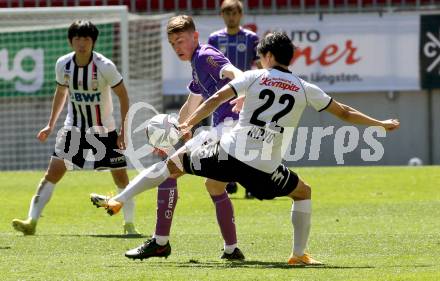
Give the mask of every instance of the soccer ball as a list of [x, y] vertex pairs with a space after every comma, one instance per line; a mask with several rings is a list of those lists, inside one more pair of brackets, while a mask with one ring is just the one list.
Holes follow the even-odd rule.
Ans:
[[414, 157], [412, 158], [408, 161], [408, 165], [411, 166], [421, 166], [423, 165], [423, 161], [419, 158], [418, 157]]
[[148, 142], [154, 147], [159, 148], [169, 148], [173, 146], [178, 142], [180, 137], [178, 127], [178, 122], [177, 118], [168, 114], [158, 114], [149, 120], [146, 129], [146, 134]]

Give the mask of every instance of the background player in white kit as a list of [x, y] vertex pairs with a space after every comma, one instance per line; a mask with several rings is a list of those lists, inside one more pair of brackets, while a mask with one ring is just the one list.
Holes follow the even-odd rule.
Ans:
[[[311, 187], [281, 163], [282, 156], [281, 145], [286, 128], [296, 128], [305, 106], [309, 105], [318, 111], [327, 111], [345, 121], [356, 124], [375, 126], [381, 126], [387, 130], [397, 129], [400, 125], [398, 120], [392, 119], [380, 121], [370, 117], [350, 107], [335, 101], [318, 87], [303, 80], [294, 75], [287, 69], [294, 52], [294, 45], [285, 33], [276, 32], [267, 35], [258, 45], [258, 52], [264, 69], [245, 72], [244, 76], [235, 79], [207, 100], [180, 126], [184, 133], [207, 116], [221, 104], [236, 96], [246, 96], [238, 123], [231, 132], [223, 135], [219, 141], [207, 142], [200, 146], [192, 146], [190, 141], [166, 161], [159, 162], [139, 174], [122, 193], [108, 200], [106, 209], [113, 213], [117, 213], [126, 200], [145, 190], [155, 187], [168, 177], [179, 177], [186, 173], [210, 178], [220, 181], [237, 181], [259, 199], [272, 199], [276, 197], [287, 196], [293, 200], [291, 218], [294, 229], [292, 253], [288, 260], [289, 265], [317, 265], [322, 264], [305, 252], [310, 231], [311, 221]], [[125, 255], [130, 258], [139, 259], [160, 256], [165, 252], [169, 255], [171, 251], [170, 245], [160, 246], [149, 241], [136, 248], [128, 251]]]
[[[51, 133], [68, 97], [69, 101], [67, 115], [63, 127], [58, 133], [54, 152], [45, 175], [38, 185], [36, 193], [31, 202], [27, 220], [13, 219], [12, 224], [15, 229], [26, 235], [34, 235], [37, 223], [43, 209], [50, 199], [56, 184], [64, 175], [67, 169], [65, 162], [83, 168], [85, 160], [85, 150], [91, 149], [95, 157], [94, 169], [110, 169], [115, 184], [120, 192], [128, 183], [128, 179], [125, 156], [116, 150], [125, 149], [124, 130], [124, 122], [129, 106], [129, 99], [122, 78], [113, 62], [102, 55], [93, 51], [99, 32], [95, 25], [89, 21], [79, 20], [72, 23], [68, 30], [68, 39], [73, 51], [59, 58], [56, 64], [56, 79], [57, 85], [53, 101], [51, 114], [47, 126], [40, 131], [37, 136], [40, 142], [45, 142]], [[131, 235], [140, 235], [135, 228], [133, 223], [134, 213], [134, 200], [130, 199], [124, 207], [124, 233]], [[115, 93], [119, 100], [121, 113], [121, 131], [117, 134], [113, 114], [113, 108], [111, 90]]]

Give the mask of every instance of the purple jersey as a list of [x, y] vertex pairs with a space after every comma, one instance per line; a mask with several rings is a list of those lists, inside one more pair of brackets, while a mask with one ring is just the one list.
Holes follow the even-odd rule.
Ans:
[[[218, 50], [211, 46], [206, 44], [201, 44], [194, 52], [191, 61], [193, 79], [188, 86], [188, 90], [192, 93], [202, 95], [205, 100], [212, 96], [214, 94], [230, 81], [230, 79], [221, 77], [222, 71], [226, 66], [231, 64], [229, 60]], [[230, 117], [237, 121], [239, 115], [231, 111], [233, 106], [228, 103], [230, 102], [225, 102], [217, 108], [213, 114], [212, 121], [213, 119], [213, 126], [216, 126], [225, 120], [225, 118]]]
[[230, 61], [233, 65], [243, 71], [250, 70], [253, 62], [258, 58], [256, 51], [256, 47], [258, 43], [259, 39], [257, 35], [253, 32], [249, 30], [240, 27], [240, 30], [237, 34], [233, 35], [228, 34], [225, 28], [221, 30], [214, 32], [209, 36], [208, 43], [216, 48], [222, 52]]

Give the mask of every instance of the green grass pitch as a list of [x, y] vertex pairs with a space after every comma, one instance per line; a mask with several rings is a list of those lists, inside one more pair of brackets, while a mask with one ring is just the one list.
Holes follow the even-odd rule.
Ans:
[[[172, 255], [167, 259], [151, 259], [140, 262], [126, 259], [123, 254], [126, 250], [139, 245], [147, 238], [129, 239], [122, 237], [122, 214], [111, 218], [102, 210], [92, 206], [88, 198], [90, 192], [106, 193], [114, 190], [110, 173], [88, 171], [68, 173], [58, 186], [38, 225], [37, 236], [24, 237], [11, 228], [11, 219], [26, 217], [30, 199], [43, 172], [0, 172], [0, 280], [238, 280], [338, 280], [392, 281], [440, 280], [440, 167], [337, 167], [333, 168], [302, 168], [296, 170], [313, 188], [313, 218], [309, 249], [313, 256], [328, 265], [318, 268], [290, 268], [286, 263], [291, 250], [290, 200], [283, 198], [270, 201], [243, 200], [243, 189], [232, 195], [240, 247], [246, 256], [244, 263], [231, 263], [220, 260], [222, 241], [216, 221], [213, 204], [203, 186], [203, 179], [187, 175], [180, 180], [179, 199], [175, 214], [171, 237]], [[150, 190], [137, 197], [136, 226], [147, 236], [154, 230], [156, 190]], [[130, 177], [134, 177], [135, 172], [130, 172]]]

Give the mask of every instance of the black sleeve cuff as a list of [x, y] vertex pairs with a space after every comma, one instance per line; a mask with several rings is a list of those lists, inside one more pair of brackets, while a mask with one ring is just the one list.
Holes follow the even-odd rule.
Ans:
[[113, 86], [110, 87], [113, 88], [114, 88], [121, 84], [123, 81], [123, 79], [121, 79], [118, 83]]
[[332, 102], [333, 100], [333, 98], [331, 98], [329, 102], [325, 107], [318, 111], [321, 112], [328, 108]]
[[233, 90], [236, 97], [238, 97], [238, 94], [236, 90], [232, 84], [230, 83], [227, 84], [233, 89], [231, 90]]

